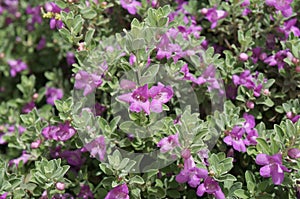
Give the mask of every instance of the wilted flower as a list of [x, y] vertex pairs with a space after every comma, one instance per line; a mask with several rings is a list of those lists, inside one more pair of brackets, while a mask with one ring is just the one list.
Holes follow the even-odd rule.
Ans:
[[135, 0], [120, 0], [121, 6], [129, 12], [130, 14], [135, 15], [137, 11], [137, 7], [141, 7], [142, 5], [141, 3]]
[[207, 176], [204, 181], [204, 182], [199, 185], [196, 192], [199, 197], [203, 196], [204, 193], [206, 193], [214, 195], [216, 198], [217, 199], [225, 199], [225, 196], [223, 192], [218, 183], [214, 179], [209, 176]]
[[260, 175], [263, 177], [272, 177], [273, 182], [275, 185], [279, 185], [283, 182], [284, 178], [284, 171], [286, 172], [290, 172], [286, 167], [282, 165], [282, 154], [278, 153], [271, 156], [270, 156], [266, 154], [258, 154], [256, 157], [256, 164], [261, 165], [264, 167], [260, 168]]
[[129, 199], [129, 191], [127, 186], [125, 183], [121, 185], [119, 185], [116, 187], [115, 187], [111, 190], [110, 190], [104, 199]]
[[8, 63], [10, 67], [10, 73], [12, 77], [15, 77], [17, 73], [21, 72], [22, 71], [27, 69], [27, 67], [26, 63], [25, 63], [19, 59], [17, 60], [9, 60]]

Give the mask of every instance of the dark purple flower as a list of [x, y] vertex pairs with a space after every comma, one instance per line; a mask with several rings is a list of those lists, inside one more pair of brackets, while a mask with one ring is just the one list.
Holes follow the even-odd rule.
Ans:
[[42, 36], [36, 48], [38, 50], [42, 50], [46, 45], [46, 38], [43, 36]]
[[67, 52], [66, 57], [67, 64], [70, 66], [75, 63], [76, 63], [75, 58], [75, 56], [73, 52]]
[[121, 6], [129, 12], [130, 14], [135, 15], [137, 11], [137, 7], [141, 7], [142, 6], [140, 2], [133, 0], [120, 0]]
[[300, 158], [300, 149], [298, 148], [292, 148], [288, 150], [288, 156], [293, 159], [297, 159]]
[[99, 104], [101, 103], [96, 102], [95, 106], [96, 116], [100, 116], [105, 112], [106, 108], [106, 106]]
[[245, 132], [244, 128], [238, 127], [239, 126], [234, 126], [232, 130], [229, 134], [229, 135], [224, 138], [223, 140], [227, 145], [232, 146], [233, 146], [234, 149], [240, 152], [246, 152], [246, 147], [243, 139], [242, 138], [245, 133]]
[[290, 120], [294, 123], [295, 123], [300, 119], [300, 115], [295, 115], [297, 116], [295, 116]]
[[39, 24], [43, 23], [42, 22], [41, 10], [41, 6], [37, 6], [35, 7], [28, 6], [26, 9], [26, 14], [28, 15], [32, 15], [32, 17], [30, 18], [28, 18], [27, 23], [27, 29], [28, 31], [32, 31], [36, 28], [34, 27], [36, 23]]
[[169, 151], [174, 149], [175, 147], [180, 146], [178, 138], [178, 133], [174, 134], [176, 135], [171, 135], [162, 139], [158, 142], [157, 146], [160, 147], [160, 151], [163, 153], [165, 153]]
[[275, 185], [279, 185], [283, 182], [284, 178], [284, 171], [286, 172], [290, 172], [286, 167], [282, 165], [282, 154], [278, 153], [271, 156], [270, 156], [266, 154], [258, 154], [256, 157], [256, 164], [261, 165], [264, 167], [260, 168], [260, 174], [261, 176], [266, 178], [268, 177], [272, 177], [273, 182]]
[[32, 111], [32, 109], [36, 108], [35, 107], [35, 105], [34, 101], [32, 101], [24, 105], [22, 109], [22, 113], [25, 113], [26, 114]]
[[9, 60], [8, 63], [10, 67], [10, 73], [12, 77], [15, 77], [17, 73], [21, 72], [22, 71], [27, 69], [27, 67], [26, 63], [22, 62], [19, 58], [18, 60]]
[[106, 145], [104, 136], [99, 136], [99, 137], [95, 139], [89, 143], [84, 146], [84, 148], [90, 152], [91, 156], [91, 157], [98, 158], [102, 161], [105, 159], [106, 151]]
[[290, 4], [294, 1], [292, 0], [266, 0], [266, 4], [269, 6], [271, 6], [275, 7], [276, 10], [281, 11], [281, 12], [284, 17], [288, 17], [292, 15], [293, 11], [291, 6]]
[[217, 199], [225, 199], [225, 196], [223, 192], [218, 183], [214, 179], [209, 176], [207, 176], [204, 181], [204, 182], [199, 185], [196, 192], [199, 197], [203, 196], [204, 193], [206, 193], [214, 195], [216, 198]]
[[82, 89], [85, 91], [83, 92], [84, 96], [86, 96], [91, 93], [92, 93], [94, 89], [95, 89], [101, 85], [103, 81], [102, 82], [101, 76], [94, 74], [92, 74], [82, 70], [81, 70], [76, 74], [75, 79], [75, 83], [74, 87], [77, 89]]
[[293, 19], [288, 20], [284, 22], [284, 26], [279, 28], [279, 32], [281, 32], [285, 35], [285, 39], [289, 39], [288, 38], [291, 32], [293, 32], [294, 36], [299, 37], [300, 35], [300, 31], [298, 27], [296, 26], [297, 20], [297, 18], [293, 18]]
[[78, 149], [73, 151], [67, 150], [66, 150], [60, 153], [60, 157], [66, 159], [69, 165], [79, 168], [84, 164], [85, 160], [86, 159], [82, 157], [82, 154], [80, 149]]
[[59, 88], [49, 87], [51, 88], [47, 88], [46, 92], [46, 96], [47, 100], [46, 100], [48, 104], [55, 105], [54, 101], [55, 102], [57, 100], [58, 100], [62, 99], [63, 95], [63, 90]]
[[81, 188], [79, 194], [78, 193], [77, 198], [84, 199], [94, 199], [94, 197], [92, 191], [91, 191], [89, 186], [87, 185], [81, 185]]
[[118, 97], [119, 100], [122, 101], [126, 102], [130, 104], [129, 110], [133, 112], [141, 112], [142, 110], [147, 114], [149, 115], [150, 113], [150, 104], [149, 97], [148, 84], [144, 84], [146, 85], [139, 87], [136, 89], [131, 93], [123, 94]]
[[27, 163], [31, 157], [30, 153], [29, 155], [25, 150], [23, 151], [21, 156], [15, 159], [10, 160], [9, 162], [9, 166], [15, 165], [17, 168], [20, 163], [21, 161], [23, 164], [23, 165]]
[[[74, 199], [74, 197], [69, 193], [66, 193], [62, 194], [55, 194], [52, 199]], [[47, 195], [46, 197], [48, 198]]]
[[108, 193], [104, 199], [129, 199], [129, 191], [127, 186], [125, 183], [121, 185], [119, 185], [115, 187], [111, 190]]
[[214, 8], [207, 9], [207, 12], [204, 12], [205, 16], [206, 19], [212, 23], [210, 28], [213, 29], [216, 27], [219, 20], [225, 18], [227, 16], [227, 12], [222, 10], [217, 10], [214, 6]]

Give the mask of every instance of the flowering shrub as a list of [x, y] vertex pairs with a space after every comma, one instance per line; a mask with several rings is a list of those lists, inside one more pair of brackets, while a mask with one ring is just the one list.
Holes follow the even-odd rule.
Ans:
[[300, 0], [229, 0], [225, 1], [215, 0], [204, 1], [190, 0], [163, 1], [151, 0], [72, 0], [34, 1], [0, 0], [0, 198], [103, 198], [107, 199], [166, 198], [300, 198], [300, 103], [298, 97], [300, 93], [300, 25]]

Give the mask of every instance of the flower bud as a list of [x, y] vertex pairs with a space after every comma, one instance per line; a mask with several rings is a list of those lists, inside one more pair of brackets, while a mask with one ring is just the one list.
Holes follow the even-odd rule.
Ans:
[[34, 95], [32, 97], [33, 100], [35, 100], [39, 97], [38, 93], [34, 93]]
[[300, 158], [300, 149], [297, 148], [293, 148], [288, 150], [288, 155], [290, 158], [295, 159]]
[[248, 55], [245, 53], [240, 53], [239, 58], [241, 61], [247, 61], [248, 59]]
[[269, 95], [270, 93], [269, 89], [264, 89], [263, 94], [265, 95]]
[[293, 56], [292, 61], [296, 66], [299, 62], [299, 59], [298, 59], [294, 57]]
[[300, 73], [300, 66], [296, 66], [295, 70], [296, 70], [297, 73]]
[[30, 149], [35, 149], [39, 147], [41, 143], [41, 140], [35, 140], [37, 141], [32, 142], [30, 146], [32, 148]]
[[65, 189], [65, 184], [61, 182], [57, 182], [56, 185], [56, 189], [61, 191]]
[[267, 54], [264, 52], [260, 54], [259, 57], [260, 60], [263, 61], [267, 58]]
[[291, 119], [293, 117], [293, 113], [290, 111], [286, 113], [286, 117], [289, 119]]
[[250, 101], [247, 101], [246, 103], [246, 107], [249, 109], [253, 109], [255, 105], [254, 102]]
[[202, 8], [201, 10], [201, 14], [206, 15], [208, 13], [208, 9], [206, 8]]

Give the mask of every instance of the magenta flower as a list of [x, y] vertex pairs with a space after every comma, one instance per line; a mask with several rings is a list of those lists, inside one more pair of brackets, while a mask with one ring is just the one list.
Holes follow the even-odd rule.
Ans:
[[6, 193], [0, 195], [0, 199], [6, 199], [8, 194], [8, 192], [4, 192]]
[[284, 17], [288, 17], [292, 15], [293, 11], [291, 6], [290, 4], [294, 1], [292, 0], [266, 0], [266, 4], [269, 6], [271, 6], [275, 7], [276, 10], [281, 11], [281, 12]]
[[219, 20], [225, 18], [227, 16], [227, 12], [222, 10], [217, 10], [214, 6], [214, 8], [207, 9], [203, 14], [205, 14], [205, 18], [212, 23], [210, 28], [213, 29], [216, 27]]
[[300, 149], [298, 148], [291, 148], [293, 149], [289, 149], [288, 152], [288, 156], [293, 159], [297, 159], [300, 158]]
[[86, 199], [94, 199], [94, 197], [92, 191], [91, 191], [89, 186], [87, 185], [81, 185], [81, 188], [79, 194], [78, 193], [77, 198]]
[[196, 167], [195, 163], [192, 156], [188, 157], [190, 158], [184, 159], [184, 168], [176, 177], [176, 181], [179, 183], [184, 183], [188, 182], [189, 186], [193, 187], [193, 188], [197, 187], [200, 183], [200, 181], [208, 176], [208, 173], [206, 169], [204, 169]]
[[272, 177], [273, 182], [275, 185], [279, 185], [283, 182], [284, 178], [284, 171], [286, 172], [290, 172], [286, 167], [282, 165], [282, 154], [278, 153], [271, 156], [270, 156], [266, 154], [258, 154], [256, 157], [256, 164], [261, 165], [264, 167], [260, 168], [260, 174], [261, 176], [266, 178], [268, 177]]
[[119, 185], [115, 187], [111, 190], [108, 193], [104, 199], [129, 199], [129, 191], [127, 186], [125, 183], [121, 185]]
[[121, 6], [129, 12], [130, 14], [135, 15], [137, 12], [137, 7], [141, 7], [142, 6], [140, 2], [133, 0], [120, 0]]
[[91, 156], [91, 157], [95, 158], [95, 157], [100, 159], [102, 162], [105, 158], [106, 152], [106, 145], [104, 136], [99, 136], [99, 137], [95, 139], [89, 143], [84, 146], [84, 148], [90, 152]]
[[288, 20], [284, 22], [284, 26], [279, 28], [278, 31], [284, 33], [285, 37], [285, 39], [289, 39], [288, 38], [291, 32], [297, 37], [299, 37], [300, 35], [300, 31], [296, 24], [297, 24], [297, 18], [293, 18], [293, 19]]
[[50, 126], [50, 125], [46, 127], [42, 130], [42, 134], [46, 139], [51, 140], [62, 141], [66, 141], [70, 139], [76, 132], [76, 131], [72, 126], [71, 127], [69, 122], [65, 122], [67, 123], [62, 123], [57, 126]]
[[300, 119], [300, 115], [297, 115], [292, 118], [291, 119], [292, 122], [295, 123]]
[[55, 103], [53, 103], [57, 100], [58, 100], [62, 99], [63, 95], [63, 93], [62, 89], [51, 87], [49, 88], [47, 88], [46, 92], [46, 96], [47, 100], [46, 100], [48, 104], [55, 105]]
[[144, 84], [146, 85], [139, 87], [131, 93], [124, 94], [119, 96], [118, 99], [122, 101], [126, 102], [130, 104], [129, 110], [133, 112], [141, 112], [142, 110], [147, 114], [149, 115], [150, 113], [150, 106], [149, 97], [148, 84]]
[[[50, 28], [53, 29], [56, 27], [57, 29], [61, 29], [64, 25], [62, 21], [63, 20], [58, 19], [56, 16], [56, 14], [61, 14], [59, 13], [63, 10], [61, 8], [57, 6], [54, 2], [47, 2], [45, 5], [45, 9], [48, 13], [49, 12], [53, 14], [53, 16], [50, 20]], [[65, 9], [62, 11], [68, 12], [69, 10], [70, 9]]]
[[9, 60], [8, 63], [10, 67], [10, 73], [12, 77], [15, 77], [17, 73], [21, 72], [22, 71], [27, 69], [27, 67], [26, 63], [22, 62], [19, 58], [18, 60]]
[[150, 110], [154, 112], [158, 113], [162, 112], [162, 105], [168, 102], [173, 96], [173, 90], [171, 86], [166, 86], [159, 82], [158, 81], [158, 86], [152, 86], [150, 90], [149, 91], [149, 95], [152, 99], [150, 106]]
[[28, 6], [26, 9], [26, 14], [28, 15], [32, 15], [32, 17], [27, 20], [27, 30], [29, 31], [33, 31], [35, 28], [35, 24], [40, 24], [42, 23], [41, 10], [41, 6], [38, 6], [34, 7]]
[[75, 79], [75, 83], [74, 87], [77, 89], [82, 89], [85, 91], [83, 92], [84, 96], [86, 96], [91, 93], [92, 93], [94, 89], [95, 89], [101, 85], [103, 81], [102, 82], [101, 76], [94, 74], [92, 74], [82, 70], [81, 70], [76, 74]]
[[178, 133], [174, 134], [176, 135], [171, 135], [162, 139], [158, 142], [157, 146], [160, 147], [160, 151], [163, 153], [165, 153], [169, 151], [174, 149], [175, 147], [180, 146], [180, 144], [178, 138]]
[[196, 192], [199, 197], [203, 196], [204, 193], [206, 193], [214, 195], [216, 198], [217, 199], [225, 199], [225, 196], [220, 187], [218, 183], [214, 179], [209, 176], [207, 176], [202, 184], [199, 185]]
[[277, 66], [279, 71], [280, 70], [283, 69], [285, 65], [284, 59], [287, 57], [288, 57], [288, 52], [290, 51], [286, 50], [282, 50], [278, 51], [275, 55], [272, 55], [264, 60], [264, 62], [270, 65], [271, 66]]
[[136, 56], [133, 54], [131, 54], [129, 58], [129, 62], [132, 67], [136, 62]]
[[9, 166], [15, 165], [17, 168], [18, 166], [22, 160], [23, 165], [27, 163], [31, 157], [30, 153], [29, 155], [25, 150], [23, 151], [21, 156], [15, 159], [10, 160], [9, 162]]
[[246, 152], [246, 147], [243, 139], [242, 138], [245, 133], [245, 132], [244, 128], [238, 127], [239, 126], [234, 126], [232, 130], [229, 134], [229, 135], [224, 138], [223, 140], [227, 145], [232, 146], [233, 146], [234, 149], [241, 152]]

